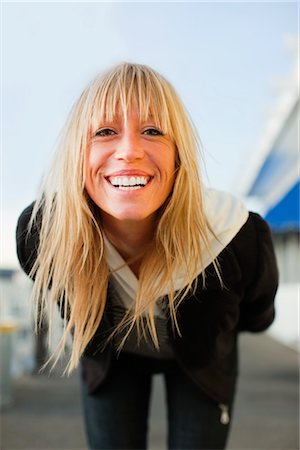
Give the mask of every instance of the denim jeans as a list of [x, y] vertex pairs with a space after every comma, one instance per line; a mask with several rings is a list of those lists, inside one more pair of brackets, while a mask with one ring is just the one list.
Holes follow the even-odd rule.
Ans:
[[224, 424], [220, 422], [221, 412], [218, 404], [212, 400], [185, 375], [175, 360], [162, 360], [139, 356], [121, 352], [118, 359], [114, 359], [108, 377], [92, 396], [88, 394], [83, 380], [82, 384], [82, 394], [85, 425], [89, 449], [94, 450], [105, 450], [112, 449], [127, 450], [132, 449], [141, 450], [147, 448], [148, 413], [151, 390], [152, 374], [163, 373], [165, 382], [168, 416], [168, 449], [177, 450], [224, 449], [226, 444], [230, 424]]

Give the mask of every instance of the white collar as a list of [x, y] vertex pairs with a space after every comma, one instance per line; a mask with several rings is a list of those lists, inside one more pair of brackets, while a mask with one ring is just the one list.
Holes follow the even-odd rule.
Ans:
[[[238, 232], [247, 220], [249, 213], [243, 203], [231, 194], [210, 188], [204, 188], [204, 209], [209, 223], [216, 236], [209, 234], [209, 241], [210, 253], [205, 249], [202, 256], [203, 264], [202, 266], [199, 261], [198, 275], [221, 253], [221, 251], [225, 248]], [[134, 300], [138, 289], [138, 279], [115, 248], [104, 235], [105, 253], [108, 265], [116, 282], [119, 283], [129, 296]], [[173, 279], [175, 291], [182, 287], [183, 277], [183, 273], [178, 273]], [[161, 295], [168, 294], [167, 288]]]

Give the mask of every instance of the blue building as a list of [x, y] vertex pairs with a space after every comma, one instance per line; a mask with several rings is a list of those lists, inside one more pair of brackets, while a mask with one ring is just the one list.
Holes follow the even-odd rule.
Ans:
[[300, 199], [299, 120], [299, 91], [298, 68], [296, 63], [294, 71], [282, 82], [280, 94], [269, 121], [266, 125], [262, 138], [253, 154], [253, 158], [245, 164], [246, 169], [240, 182], [240, 193], [248, 202], [249, 206], [255, 204], [255, 209], [262, 214], [271, 227], [280, 274], [280, 285], [277, 297], [277, 314], [275, 322], [271, 329], [274, 335], [288, 344], [298, 348], [298, 307], [300, 268], [299, 234], [300, 228], [300, 214], [299, 209]]
[[299, 280], [299, 230], [300, 226], [299, 205], [300, 180], [299, 145], [299, 85], [297, 68], [285, 81], [282, 91], [269, 122], [266, 127], [265, 132], [248, 166], [241, 189], [241, 194], [249, 199], [255, 200], [260, 206], [260, 211], [270, 225], [272, 230], [280, 268], [282, 282], [295, 282]]

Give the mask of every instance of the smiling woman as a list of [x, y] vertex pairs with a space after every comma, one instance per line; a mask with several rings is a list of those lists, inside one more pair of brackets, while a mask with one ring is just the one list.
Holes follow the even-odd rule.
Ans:
[[141, 122], [136, 101], [122, 114], [120, 110], [110, 124], [100, 122], [99, 129], [94, 133], [89, 147], [87, 151], [85, 167], [85, 188], [90, 197], [101, 210], [101, 222], [103, 230], [125, 259], [134, 273], [138, 278], [144, 250], [153, 238], [156, 222], [155, 218], [168, 197], [173, 187], [175, 174], [175, 146], [169, 135], [159, 130], [154, 121], [149, 119], [145, 122]]
[[266, 329], [274, 319], [274, 298], [277, 286], [277, 270], [269, 228], [260, 216], [248, 212], [238, 200], [228, 194], [205, 188], [202, 183], [199, 168], [199, 148], [197, 135], [174, 88], [159, 74], [147, 66], [124, 63], [95, 79], [84, 91], [72, 111], [51, 169], [42, 187], [39, 198], [21, 214], [17, 229], [17, 249], [21, 266], [34, 280], [33, 296], [36, 306], [37, 326], [46, 312], [50, 323], [55, 307], [59, 306], [64, 322], [64, 332], [54, 357], [54, 364], [65, 347], [68, 337], [72, 335], [72, 349], [66, 372], [70, 372], [80, 364], [85, 423], [90, 449], [145, 449], [147, 440], [147, 421], [152, 375], [163, 372], [166, 384], [168, 409], [168, 449], [224, 449], [228, 435], [237, 374], [237, 336], [241, 330], [260, 331]]

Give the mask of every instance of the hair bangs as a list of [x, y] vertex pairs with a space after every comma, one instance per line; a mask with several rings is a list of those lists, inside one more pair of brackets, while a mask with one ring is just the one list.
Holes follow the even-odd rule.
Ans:
[[162, 84], [167, 82], [152, 70], [146, 66], [126, 64], [118, 67], [98, 81], [98, 87], [95, 100], [93, 104], [92, 121], [91, 130], [92, 134], [99, 128], [99, 124], [104, 123], [112, 123], [119, 114], [126, 119], [128, 115], [134, 108], [137, 113], [141, 123], [150, 120], [165, 134], [173, 135], [170, 117], [166, 90], [163, 89]]

